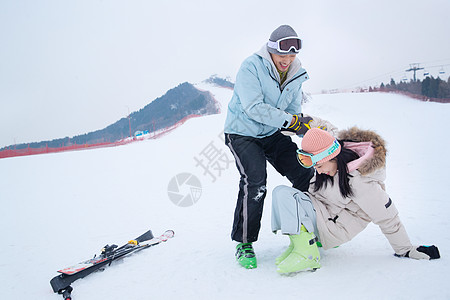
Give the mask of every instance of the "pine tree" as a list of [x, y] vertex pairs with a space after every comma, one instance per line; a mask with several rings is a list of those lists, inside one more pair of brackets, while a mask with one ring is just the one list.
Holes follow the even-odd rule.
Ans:
[[431, 78], [430, 77], [426, 77], [422, 82], [421, 87], [421, 93], [424, 97], [425, 96], [429, 97], [430, 91], [429, 93], [430, 87]]
[[392, 77], [390, 81], [390, 85], [392, 88], [396, 88], [396, 84], [394, 79]]

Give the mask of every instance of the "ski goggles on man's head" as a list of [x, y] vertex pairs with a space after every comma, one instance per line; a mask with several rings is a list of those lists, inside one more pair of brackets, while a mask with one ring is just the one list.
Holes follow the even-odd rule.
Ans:
[[300, 149], [297, 150], [297, 158], [299, 162], [302, 166], [306, 168], [310, 168], [314, 166], [320, 161], [332, 154], [339, 149], [340, 145], [338, 141], [336, 139], [331, 146], [327, 149], [317, 154], [312, 154], [304, 151]]
[[298, 53], [301, 48], [302, 44], [301, 39], [297, 37], [287, 37], [277, 40], [276, 42], [268, 41], [267, 46], [271, 48], [276, 50], [281, 53], [289, 53], [292, 49], [296, 53]]

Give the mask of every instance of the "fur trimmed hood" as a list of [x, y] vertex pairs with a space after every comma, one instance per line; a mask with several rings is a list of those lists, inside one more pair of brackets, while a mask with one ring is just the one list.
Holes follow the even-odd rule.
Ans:
[[362, 175], [366, 175], [373, 172], [378, 169], [385, 168], [386, 162], [386, 152], [387, 154], [386, 144], [385, 140], [379, 135], [373, 131], [369, 130], [363, 130], [356, 127], [353, 127], [345, 130], [339, 131], [338, 135], [338, 139], [347, 142], [354, 142], [358, 143], [365, 142], [371, 142], [373, 150], [373, 155], [361, 162], [357, 169]]

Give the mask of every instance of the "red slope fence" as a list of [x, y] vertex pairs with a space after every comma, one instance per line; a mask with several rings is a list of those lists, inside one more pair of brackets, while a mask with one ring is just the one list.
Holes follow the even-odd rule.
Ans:
[[149, 134], [142, 137], [129, 137], [118, 141], [112, 142], [104, 142], [92, 144], [73, 144], [65, 146], [57, 147], [48, 147], [34, 148], [14, 149], [12, 145], [8, 148], [0, 150], [0, 159], [5, 158], [12, 157], [33, 155], [49, 153], [54, 153], [70, 151], [93, 149], [99, 148], [112, 147], [124, 145], [138, 141], [149, 139], [154, 139], [159, 138], [167, 134], [180, 126], [188, 120], [196, 117], [200, 117], [200, 115], [189, 115], [171, 126], [155, 132]]

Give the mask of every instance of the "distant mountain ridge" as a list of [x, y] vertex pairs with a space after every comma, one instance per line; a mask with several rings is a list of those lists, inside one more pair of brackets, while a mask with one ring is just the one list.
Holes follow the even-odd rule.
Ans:
[[222, 78], [215, 74], [216, 75], [209, 76], [211, 77], [207, 79], [203, 82], [212, 84], [225, 88], [234, 89], [234, 85], [229, 78]]
[[53, 148], [75, 144], [93, 144], [105, 142], [114, 142], [128, 137], [138, 131], [148, 131], [149, 133], [163, 129], [171, 126], [190, 115], [203, 115], [216, 114], [220, 112], [220, 108], [217, 102], [211, 93], [207, 91], [201, 91], [188, 82], [185, 82], [168, 91], [162, 96], [154, 100], [138, 111], [131, 113], [127, 118], [123, 118], [103, 129], [72, 137], [72, 138], [67, 137], [46, 141], [19, 144], [15, 145], [16, 149], [51, 147]]

